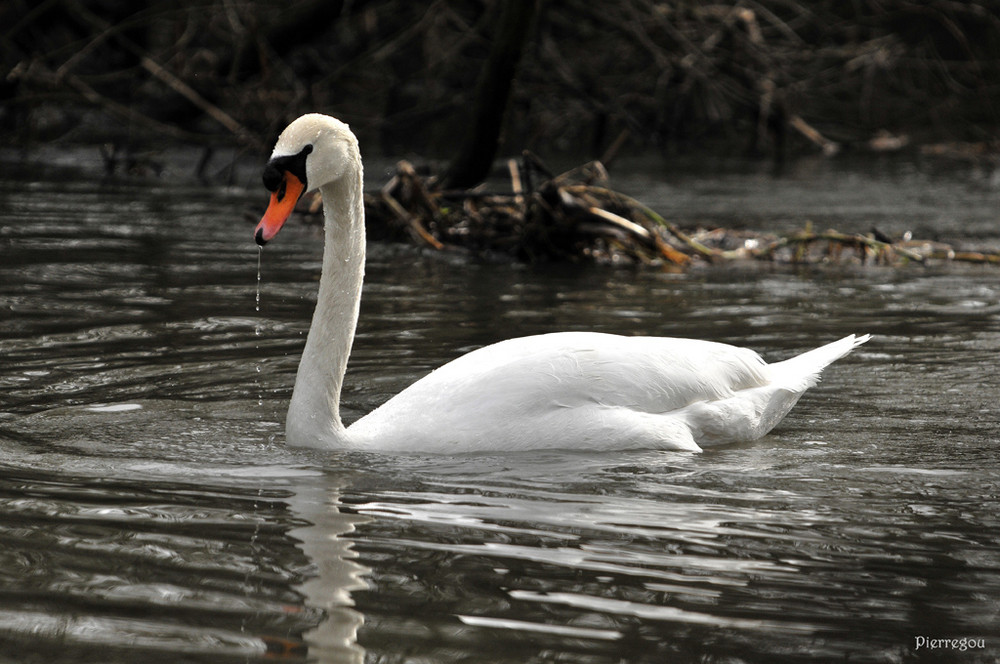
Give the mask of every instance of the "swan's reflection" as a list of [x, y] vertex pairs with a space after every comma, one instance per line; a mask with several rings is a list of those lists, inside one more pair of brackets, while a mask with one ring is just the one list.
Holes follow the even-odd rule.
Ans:
[[357, 633], [364, 620], [363, 615], [352, 608], [351, 591], [367, 589], [368, 585], [362, 577], [370, 571], [355, 561], [357, 555], [352, 549], [350, 540], [344, 539], [343, 535], [353, 532], [356, 524], [370, 521], [366, 517], [343, 513], [339, 510], [342, 478], [321, 474], [304, 481], [295, 488], [295, 495], [288, 501], [296, 516], [306, 520], [309, 525], [293, 530], [290, 534], [301, 542], [300, 547], [315, 567], [314, 575], [300, 586], [299, 590], [304, 594], [308, 605], [322, 610], [326, 614], [321, 623], [304, 635], [309, 647], [310, 661], [329, 662], [362, 663], [365, 652], [357, 642]]

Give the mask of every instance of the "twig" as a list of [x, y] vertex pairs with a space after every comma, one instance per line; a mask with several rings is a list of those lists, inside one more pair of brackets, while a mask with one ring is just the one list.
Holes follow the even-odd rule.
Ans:
[[675, 249], [668, 244], [657, 234], [650, 231], [644, 227], [618, 215], [598, 207], [590, 207], [587, 211], [592, 215], [620, 228], [640, 239], [645, 243], [653, 247], [665, 258], [672, 263], [680, 265], [686, 265], [692, 260], [689, 256]]
[[847, 234], [832, 230], [817, 233], [807, 229], [789, 234], [755, 251], [754, 255], [758, 258], [771, 258], [777, 250], [789, 246], [795, 246], [804, 251], [805, 246], [816, 241], [824, 240], [845, 245], [849, 245], [869, 248], [878, 254], [895, 253], [908, 259], [922, 264], [926, 263], [926, 257], [916, 252], [893, 244], [880, 241], [873, 238], [857, 234]]
[[817, 130], [810, 125], [799, 115], [793, 115], [788, 121], [791, 126], [812, 142], [821, 148], [825, 156], [832, 156], [838, 153], [840, 149], [839, 144], [826, 138]]
[[602, 154], [598, 162], [603, 164], [605, 168], [610, 168], [612, 164], [619, 154], [622, 148], [629, 139], [631, 132], [628, 128], [624, 128], [618, 135], [608, 148]]
[[174, 90], [242, 140], [263, 149], [266, 145], [246, 128], [218, 107], [207, 100], [192, 88], [146, 55], [140, 55], [141, 66]]
[[421, 239], [425, 244], [432, 247], [437, 250], [443, 249], [444, 245], [430, 234], [417, 217], [411, 214], [391, 195], [385, 192], [381, 192], [381, 199], [392, 211], [396, 217], [407, 224], [417, 237]]
[[668, 221], [660, 215], [633, 198], [611, 190], [593, 187], [592, 189], [620, 201], [625, 205], [636, 210], [669, 233], [695, 253], [711, 261], [715, 260], [721, 256], [720, 252], [709, 248], [686, 234], [675, 224]]
[[1000, 264], [1000, 254], [994, 253], [968, 252], [955, 252], [952, 259], [958, 261], [974, 263], [993, 264]]
[[520, 207], [524, 205], [523, 187], [520, 172], [516, 159], [508, 159], [507, 165], [511, 180], [511, 186], [514, 197], [514, 203]]

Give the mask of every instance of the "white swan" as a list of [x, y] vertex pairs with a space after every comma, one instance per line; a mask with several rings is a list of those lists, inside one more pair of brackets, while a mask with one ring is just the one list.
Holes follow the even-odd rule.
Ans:
[[439, 368], [346, 428], [339, 414], [340, 393], [357, 322], [365, 259], [365, 236], [361, 159], [356, 138], [346, 124], [325, 115], [307, 114], [292, 122], [281, 134], [262, 178], [272, 194], [270, 205], [255, 230], [255, 241], [262, 246], [275, 236], [306, 189], [320, 188], [325, 208], [325, 244], [317, 304], [302, 355], [286, 421], [288, 444], [323, 448], [436, 453], [457, 453], [562, 448], [596, 450], [652, 448], [700, 451], [700, 446], [756, 439], [771, 430], [818, 379], [820, 370], [870, 338], [853, 335], [782, 362], [768, 365], [753, 351], [718, 343], [676, 338], [630, 337], [584, 332], [556, 333], [513, 339], [475, 350]]

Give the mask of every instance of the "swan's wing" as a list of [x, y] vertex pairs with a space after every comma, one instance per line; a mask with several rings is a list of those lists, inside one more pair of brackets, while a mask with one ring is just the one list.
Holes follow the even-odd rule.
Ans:
[[526, 397], [526, 405], [543, 408], [554, 401], [564, 406], [595, 404], [628, 408], [651, 413], [669, 412], [697, 401], [727, 398], [736, 391], [765, 384], [767, 380], [766, 365], [755, 352], [722, 344], [696, 340], [653, 337], [630, 337], [593, 333], [558, 333], [511, 340], [480, 349], [446, 365], [426, 378], [428, 388], [458, 387], [472, 399], [477, 395], [503, 398], [520, 394]]

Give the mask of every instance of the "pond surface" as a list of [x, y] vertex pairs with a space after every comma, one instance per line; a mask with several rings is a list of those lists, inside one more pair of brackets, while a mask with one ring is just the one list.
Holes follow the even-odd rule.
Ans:
[[[345, 387], [345, 418], [355, 419], [437, 365], [480, 345], [512, 336], [566, 329], [697, 337], [750, 346], [775, 360], [851, 333], [873, 333], [873, 340], [833, 366], [776, 430], [760, 441], [695, 454], [647, 451], [431, 457], [322, 453], [285, 447], [282, 422], [315, 295], [320, 256], [317, 230], [292, 222], [262, 256], [259, 312], [255, 304], [258, 254], [250, 233], [267, 197], [254, 186], [226, 190], [147, 181], [100, 183], [72, 170], [15, 176], [9, 168], [0, 193], [0, 573], [0, 660], [20, 662], [707, 662], [992, 662], [1000, 658], [1000, 379], [1000, 269], [979, 267], [783, 269], [757, 266], [694, 270], [681, 276], [648, 269], [513, 266], [384, 245], [371, 246], [360, 327]], [[681, 221], [712, 220], [783, 231], [809, 218], [844, 230], [929, 231], [979, 247], [996, 241], [999, 192], [976, 173], [930, 175], [918, 168], [862, 171], [827, 165], [777, 181], [750, 173], [632, 177], [619, 185]]]

